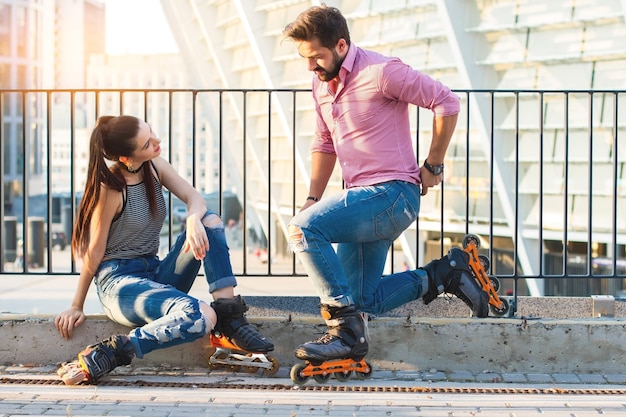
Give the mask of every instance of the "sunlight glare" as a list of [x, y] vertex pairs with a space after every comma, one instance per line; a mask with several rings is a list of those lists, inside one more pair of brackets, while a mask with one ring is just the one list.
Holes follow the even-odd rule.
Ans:
[[164, 14], [159, 0], [104, 0], [106, 11], [106, 48], [107, 54], [115, 55], [124, 54], [143, 54], [178, 53], [178, 48]]

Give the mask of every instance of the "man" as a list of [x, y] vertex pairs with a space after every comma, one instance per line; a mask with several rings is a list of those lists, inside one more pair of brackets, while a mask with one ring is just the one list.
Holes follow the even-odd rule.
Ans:
[[[312, 155], [311, 183], [305, 204], [289, 225], [289, 243], [318, 290], [322, 314], [328, 326], [328, 333], [316, 340], [302, 344], [295, 350], [298, 358], [315, 362], [349, 358], [359, 361], [368, 351], [363, 313], [380, 314], [421, 297], [426, 305], [444, 291], [457, 295], [471, 308], [475, 316], [486, 317], [488, 313], [488, 297], [471, 275], [467, 254], [458, 248], [453, 249], [443, 258], [432, 262], [420, 269], [382, 276], [387, 254], [392, 243], [418, 216], [420, 198], [443, 180], [443, 161], [455, 127], [460, 106], [458, 97], [445, 86], [396, 59], [361, 49], [351, 42], [346, 20], [338, 9], [322, 5], [305, 10], [284, 31], [285, 37], [294, 41], [300, 54], [314, 73], [312, 88], [317, 115], [316, 135], [311, 147]], [[432, 110], [434, 114], [431, 147], [422, 167], [418, 167], [413, 151], [408, 112], [409, 103]], [[340, 164], [346, 189], [341, 193], [321, 199], [337, 159]], [[336, 253], [332, 243], [338, 243]]]

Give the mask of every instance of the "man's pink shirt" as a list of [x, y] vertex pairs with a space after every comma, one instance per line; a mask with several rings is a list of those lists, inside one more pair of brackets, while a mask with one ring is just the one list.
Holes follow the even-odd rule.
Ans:
[[341, 166], [346, 187], [367, 186], [394, 180], [401, 180], [416, 184], [420, 182], [419, 169], [414, 153], [408, 112], [409, 103], [432, 110], [435, 116], [456, 115], [460, 110], [460, 99], [441, 83], [414, 69], [397, 59], [359, 48], [352, 43], [340, 70], [338, 88], [334, 97], [328, 90], [328, 84], [319, 80], [316, 75], [313, 79], [313, 97], [316, 104], [317, 118], [316, 136], [311, 146], [311, 152], [335, 153]]

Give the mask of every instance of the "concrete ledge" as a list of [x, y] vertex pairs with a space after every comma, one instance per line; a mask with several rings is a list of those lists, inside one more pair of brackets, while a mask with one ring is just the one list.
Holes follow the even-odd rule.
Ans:
[[[555, 319], [495, 318], [479, 319], [467, 318], [383, 317], [370, 322], [370, 352], [367, 357], [375, 368], [390, 370], [424, 370], [492, 372], [607, 374], [605, 373], [626, 373], [626, 319], [593, 318], [581, 319]], [[0, 315], [0, 364], [39, 364], [50, 365], [71, 359], [85, 346], [114, 334], [127, 333], [128, 329], [112, 322], [104, 316], [93, 315], [79, 328], [71, 341], [64, 341], [57, 332], [51, 316]], [[276, 350], [272, 353], [284, 368], [298, 362], [293, 355], [294, 347], [323, 333], [326, 328], [320, 318], [306, 317], [249, 317], [250, 321], [275, 342]], [[134, 366], [204, 367], [210, 350], [208, 337], [197, 342], [149, 353], [144, 359], [133, 361]]]
[[[609, 297], [591, 296], [593, 297], [518, 297], [515, 317], [538, 318], [590, 318], [605, 317], [626, 318], [626, 300]], [[319, 317], [319, 298], [314, 296], [244, 296], [246, 301], [250, 308], [249, 315], [264, 317], [284, 316], [289, 317]], [[384, 317], [455, 317], [464, 318], [470, 315], [469, 310], [465, 304], [455, 297], [441, 296], [427, 306], [419, 299], [384, 314]], [[504, 297], [512, 304], [515, 299]]]

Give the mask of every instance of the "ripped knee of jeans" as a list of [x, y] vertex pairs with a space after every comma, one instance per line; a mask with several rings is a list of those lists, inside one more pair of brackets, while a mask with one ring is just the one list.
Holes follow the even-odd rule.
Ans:
[[221, 219], [217, 214], [213, 213], [208, 213], [201, 219], [202, 223], [205, 227], [212, 228], [222, 228], [224, 227]]
[[289, 239], [289, 246], [294, 253], [303, 252], [307, 247], [306, 239], [304, 234], [301, 228], [295, 225], [290, 224], [288, 227]]
[[217, 321], [217, 316], [215, 310], [207, 303], [203, 301], [199, 301], [199, 307], [203, 318], [205, 322], [205, 334], [209, 334], [214, 328]]

